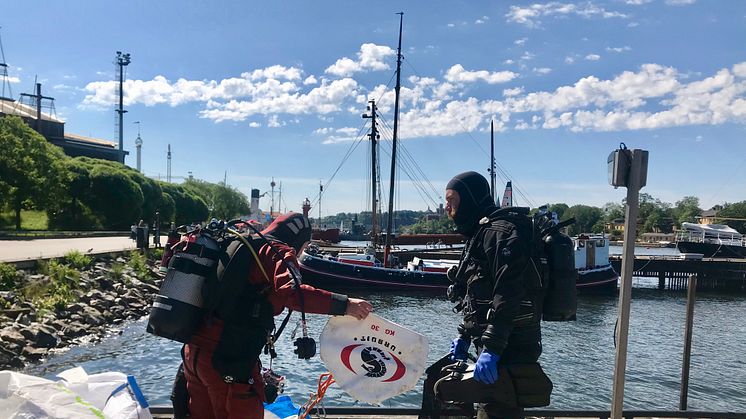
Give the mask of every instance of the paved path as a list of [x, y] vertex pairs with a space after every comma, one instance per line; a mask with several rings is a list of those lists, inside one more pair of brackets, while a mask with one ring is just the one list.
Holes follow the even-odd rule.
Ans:
[[[0, 240], [0, 262], [11, 262], [47, 258], [60, 257], [72, 250], [77, 250], [83, 253], [101, 253], [135, 249], [135, 242], [128, 237], [120, 236], [116, 237], [101, 237], [54, 239], [12, 240]], [[163, 236], [160, 242], [165, 244], [167, 237]]]

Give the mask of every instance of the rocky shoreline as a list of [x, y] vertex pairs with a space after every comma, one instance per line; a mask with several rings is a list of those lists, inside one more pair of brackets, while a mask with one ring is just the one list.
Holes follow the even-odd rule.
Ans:
[[[77, 301], [64, 307], [52, 310], [40, 309], [27, 301], [16, 291], [0, 291], [0, 307], [9, 307], [0, 311], [0, 370], [20, 370], [32, 363], [37, 363], [52, 353], [81, 343], [99, 340], [117, 326], [128, 320], [138, 319], [148, 314], [154, 294], [158, 292], [161, 281], [156, 263], [147, 261], [147, 275], [138, 275], [132, 267], [125, 265], [126, 259], [120, 257], [97, 260], [81, 271], [74, 291]], [[26, 283], [48, 280], [44, 275], [18, 270], [20, 281]]]

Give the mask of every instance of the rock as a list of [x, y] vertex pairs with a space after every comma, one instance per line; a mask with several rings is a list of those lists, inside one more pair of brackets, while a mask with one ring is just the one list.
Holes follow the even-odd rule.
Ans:
[[113, 289], [114, 285], [113, 281], [108, 278], [104, 276], [99, 276], [94, 280], [97, 282], [99, 289], [108, 290]]
[[67, 307], [67, 311], [71, 313], [79, 313], [83, 311], [85, 307], [86, 306], [80, 303], [73, 303]]
[[72, 322], [66, 326], [63, 332], [65, 336], [70, 338], [74, 338], [86, 335], [88, 332], [86, 326], [78, 322]]
[[40, 326], [35, 337], [34, 346], [38, 348], [52, 348], [57, 347], [59, 343], [59, 339], [55, 331], [48, 327], [44, 326]]
[[26, 337], [20, 333], [16, 330], [6, 328], [1, 330], [0, 331], [0, 340], [6, 342], [13, 343], [18, 345], [22, 345], [26, 343]]
[[103, 324], [106, 322], [102, 316], [100, 311], [92, 307], [85, 307], [84, 311], [81, 313], [84, 323], [93, 325], [98, 326]]
[[31, 360], [35, 362], [40, 361], [46, 354], [47, 356], [48, 351], [44, 349], [27, 346], [27, 347], [23, 348], [22, 355]]
[[6, 366], [15, 369], [19, 369], [23, 367], [23, 363], [16, 353], [11, 352], [4, 348], [0, 347], [0, 369], [5, 369]]
[[26, 326], [30, 326], [33, 321], [35, 317], [30, 314], [32, 313], [21, 313], [23, 314], [19, 314], [15, 321], [20, 324]]
[[59, 342], [59, 339], [56, 334], [56, 331], [50, 327], [37, 324], [35, 324], [27, 328], [20, 330], [19, 333], [25, 337], [27, 342], [36, 348], [53, 348], [57, 346]]

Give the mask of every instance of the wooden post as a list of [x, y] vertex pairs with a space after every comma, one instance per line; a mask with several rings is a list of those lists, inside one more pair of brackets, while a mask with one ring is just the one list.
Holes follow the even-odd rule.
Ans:
[[643, 180], [644, 172], [647, 168], [642, 161], [647, 159], [647, 151], [635, 149], [631, 153], [631, 165], [626, 186], [627, 192], [622, 267], [622, 275], [619, 294], [618, 308], [619, 312], [618, 316], [617, 343], [612, 394], [612, 404], [611, 415], [612, 419], [621, 419], [623, 414], [624, 390], [629, 324], [632, 284], [632, 275], [634, 271], [634, 258], [639, 200], [639, 191], [644, 184]]
[[688, 391], [691, 351], [694, 307], [697, 282], [697, 275], [690, 275], [688, 282], [687, 304], [686, 313], [686, 321], [684, 343], [684, 350], [682, 366], [682, 373], [679, 408], [681, 410], [687, 410]]
[[658, 289], [660, 290], [664, 290], [665, 288], [665, 286], [666, 272], [662, 270], [660, 272], [659, 270], [658, 285]]

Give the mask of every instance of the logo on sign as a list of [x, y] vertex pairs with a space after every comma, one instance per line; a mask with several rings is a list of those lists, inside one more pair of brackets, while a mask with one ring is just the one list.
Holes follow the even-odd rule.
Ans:
[[[340, 354], [342, 363], [348, 370], [357, 375], [361, 375], [369, 378], [380, 379], [381, 382], [393, 382], [401, 379], [405, 374], [407, 370], [405, 365], [394, 352], [396, 352], [396, 346], [382, 339], [372, 336], [363, 336], [360, 338], [355, 338], [354, 341], [365, 342], [349, 345], [343, 348]], [[375, 347], [369, 344], [377, 344]]]

